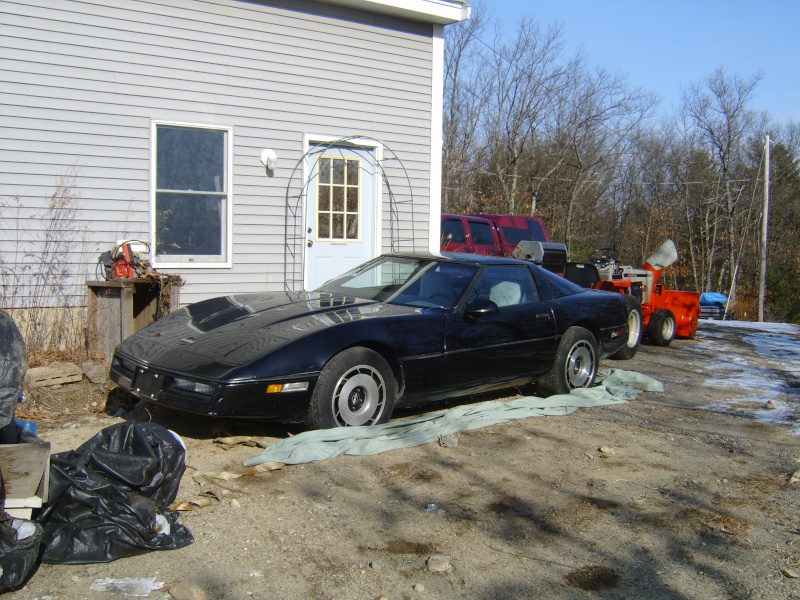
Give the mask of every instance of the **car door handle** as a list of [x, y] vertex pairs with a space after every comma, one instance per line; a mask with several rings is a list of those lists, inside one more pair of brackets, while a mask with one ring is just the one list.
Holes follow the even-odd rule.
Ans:
[[535, 316], [536, 319], [542, 319], [549, 320], [551, 316], [550, 313], [537, 313]]

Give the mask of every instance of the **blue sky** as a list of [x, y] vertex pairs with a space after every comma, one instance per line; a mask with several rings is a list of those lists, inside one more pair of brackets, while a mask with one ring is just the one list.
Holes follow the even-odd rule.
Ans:
[[759, 2], [739, 0], [538, 0], [483, 0], [489, 13], [501, 18], [508, 33], [513, 33], [517, 19], [524, 14], [532, 16], [542, 25], [560, 23], [569, 54], [582, 47], [589, 66], [600, 66], [611, 72], [626, 75], [630, 85], [660, 94], [662, 112], [668, 114], [679, 107], [682, 89], [700, 82], [719, 66], [724, 66], [729, 74], [738, 74], [747, 77], [761, 71], [764, 77], [757, 87], [751, 108], [766, 111], [779, 122], [800, 121], [800, 0], [763, 0]]

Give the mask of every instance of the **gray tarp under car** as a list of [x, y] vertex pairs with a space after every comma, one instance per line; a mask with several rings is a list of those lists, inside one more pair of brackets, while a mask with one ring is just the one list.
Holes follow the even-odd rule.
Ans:
[[23, 384], [24, 377], [28, 368], [25, 343], [13, 319], [5, 311], [0, 311], [0, 430], [13, 423], [17, 404]]
[[627, 402], [636, 397], [640, 391], [663, 391], [663, 385], [656, 380], [638, 373], [616, 369], [598, 371], [597, 380], [600, 384], [590, 389], [577, 389], [568, 394], [542, 398], [531, 396], [508, 401], [493, 401], [461, 406], [429, 414], [415, 420], [400, 420], [376, 426], [346, 427], [322, 430], [307, 431], [295, 436], [281, 440], [267, 447], [260, 456], [247, 460], [244, 466], [253, 466], [272, 461], [287, 464], [298, 464], [324, 460], [341, 454], [368, 455], [434, 442], [447, 435], [522, 418], [551, 415], [566, 415], [580, 408], [596, 407]]

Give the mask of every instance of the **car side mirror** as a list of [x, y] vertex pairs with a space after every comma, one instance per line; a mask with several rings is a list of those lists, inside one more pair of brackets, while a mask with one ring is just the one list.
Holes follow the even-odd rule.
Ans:
[[498, 313], [499, 309], [498, 305], [493, 301], [479, 298], [473, 301], [467, 305], [465, 313], [467, 317], [473, 320], [477, 320], [486, 315]]

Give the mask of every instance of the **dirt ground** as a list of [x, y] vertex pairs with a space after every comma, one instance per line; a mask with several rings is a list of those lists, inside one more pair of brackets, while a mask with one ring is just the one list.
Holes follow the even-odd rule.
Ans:
[[[735, 397], [736, 389], [706, 385], [710, 373], [724, 361], [764, 361], [734, 328], [725, 329], [726, 341], [738, 349], [714, 351], [720, 337], [704, 337], [702, 328], [697, 340], [677, 340], [665, 349], [644, 344], [633, 361], [603, 364], [644, 373], [664, 382], [664, 393], [644, 393], [629, 404], [582, 410], [563, 417], [532, 418], [459, 434], [456, 448], [433, 444], [366, 457], [345, 456], [228, 481], [195, 482], [193, 475], [214, 471], [242, 471], [242, 462], [261, 453], [259, 447], [223, 446], [212, 441], [221, 434], [266, 436], [270, 442], [300, 431], [291, 427], [199, 418], [156, 408], [115, 417], [115, 395], [103, 410], [108, 390], [85, 382], [32, 393], [24, 405], [55, 452], [75, 448], [102, 428], [126, 418], [157, 421], [180, 434], [187, 445], [187, 467], [178, 499], [193, 500], [203, 491], [212, 491], [211, 506], [181, 513], [181, 520], [192, 532], [196, 541], [185, 549], [150, 553], [101, 565], [41, 565], [23, 589], [6, 594], [10, 599], [96, 599], [115, 595], [89, 590], [95, 579], [154, 578], [165, 586], [148, 597], [168, 598], [186, 584], [194, 586], [194, 598], [227, 599], [317, 598], [321, 599], [524, 598], [774, 599], [800, 598], [800, 484], [789, 483], [790, 475], [800, 468], [800, 446], [789, 425], [763, 424], [750, 416], [702, 408], [714, 402]], [[797, 373], [772, 373], [800, 387]], [[800, 344], [798, 333], [788, 343]]]

